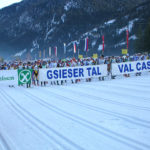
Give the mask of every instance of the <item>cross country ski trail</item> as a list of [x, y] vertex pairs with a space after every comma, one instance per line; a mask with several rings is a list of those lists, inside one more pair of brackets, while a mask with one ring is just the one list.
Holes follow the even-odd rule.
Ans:
[[19, 88], [19, 87], [10, 89], [6, 87], [0, 90], [0, 134], [1, 132], [0, 141], [0, 146], [2, 150], [32, 150], [30, 149], [39, 150], [92, 150], [98, 150], [101, 146], [101, 149], [106, 150], [111, 149], [118, 150], [122, 149], [123, 150], [150, 150], [150, 143], [149, 145], [150, 136], [150, 83], [149, 76], [144, 76], [142, 77], [124, 79], [117, 79], [112, 81], [96, 82], [61, 86], [37, 87], [29, 89]]

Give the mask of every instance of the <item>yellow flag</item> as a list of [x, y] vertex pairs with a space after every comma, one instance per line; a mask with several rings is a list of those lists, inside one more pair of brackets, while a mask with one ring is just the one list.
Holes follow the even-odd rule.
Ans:
[[122, 49], [122, 54], [126, 55], [128, 53], [128, 49]]
[[94, 59], [98, 58], [98, 54], [96, 52], [94, 55], [93, 53], [93, 58], [96, 58]]
[[83, 58], [83, 55], [79, 55], [78, 58], [81, 59]]

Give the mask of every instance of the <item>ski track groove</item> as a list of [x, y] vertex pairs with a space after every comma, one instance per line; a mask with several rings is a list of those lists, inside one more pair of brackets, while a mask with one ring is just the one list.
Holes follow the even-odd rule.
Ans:
[[[5, 101], [4, 99], [3, 101], [7, 106], [8, 104], [8, 108], [14, 113], [15, 113], [16, 116], [22, 121], [23, 121], [24, 124], [30, 128], [32, 128], [33, 130], [33, 124], [32, 124], [25, 118], [23, 118], [25, 117], [21, 115], [17, 112], [19, 111], [15, 111], [17, 110], [15, 109], [11, 106], [10, 107], [10, 103], [6, 102]], [[37, 132], [37, 127], [36, 129], [35, 127], [33, 132], [39, 136], [39, 132], [42, 133], [42, 136], [44, 134], [44, 137], [45, 135], [43, 132], [40, 132], [42, 131], [38, 129], [38, 130]], [[47, 137], [48, 137], [49, 140], [51, 138], [49, 137], [46, 135], [47, 136], [46, 137], [43, 138], [47, 139]], [[1, 97], [2, 95], [0, 91], [1, 96], [0, 94], [0, 98], [5, 99]], [[54, 145], [54, 143], [50, 142], [52, 145], [53, 147]], [[15, 149], [11, 149], [14, 150], [18, 150], [16, 146]], [[57, 150], [56, 148], [55, 150]]]
[[[136, 90], [142, 92], [140, 91], [144, 92], [145, 92], [145, 91], [149, 93], [150, 91], [150, 90], [147, 90], [147, 86], [149, 89], [150, 85], [149, 87], [148, 84], [144, 90], [142, 89], [136, 88], [142, 86], [143, 88], [143, 85], [139, 84], [134, 84], [132, 83], [131, 85], [131, 83], [127, 85], [128, 84], [123, 84], [125, 85], [121, 86], [122, 84], [123, 83], [119, 82], [115, 84], [118, 84], [116, 85], [115, 85], [111, 83], [110, 82], [109, 86], [115, 87], [121, 87], [119, 88], [130, 90], [128, 89], [132, 90]], [[101, 85], [107, 86], [105, 85], [109, 85], [107, 84], [103, 82], [104, 83]], [[91, 84], [92, 86], [92, 83]], [[118, 86], [118, 85], [119, 85], [120, 86]], [[129, 87], [129, 85], [130, 85], [130, 86]], [[133, 87], [134, 87], [134, 88], [133, 89]]]
[[[55, 106], [50, 104], [43, 99], [36, 96], [25, 90], [27, 94], [23, 94], [33, 101], [63, 117], [67, 118], [81, 125], [101, 134], [106, 137], [121, 143], [136, 150], [143, 150], [143, 148], [148, 148], [148, 150], [150, 149], [150, 145], [148, 145], [139, 141], [132, 139], [103, 127], [99, 126], [99, 125], [84, 119], [79, 116], [74, 115], [67, 112]], [[64, 146], [69, 144], [69, 145], [75, 148], [82, 150], [84, 150], [83, 148], [73, 143], [68, 142], [66, 138], [66, 140], [64, 140], [67, 144], [62, 145], [60, 139], [64, 139], [64, 137], [56, 131], [37, 118], [32, 114], [33, 113], [26, 110], [28, 109], [23, 108], [19, 103], [5, 91], [2, 88], [0, 92], [3, 97], [2, 99], [12, 107], [16, 112], [20, 116], [30, 123], [33, 127], [37, 129], [42, 133], [47, 136], [47, 137], [65, 150], [71, 150]], [[60, 94], [56, 94], [56, 93], [51, 91], [48, 89], [45, 90], [41, 89], [46, 92], [46, 91], [54, 95], [59, 100], [65, 101], [71, 103], [71, 104], [75, 104], [84, 108], [98, 112], [104, 113], [105, 114], [112, 115], [125, 120], [131, 123], [148, 128], [150, 128], [150, 126], [139, 123], [136, 123], [136, 121], [142, 122], [148, 123], [149, 125], [150, 121], [142, 120], [142, 119], [127, 115], [118, 113], [101, 108], [97, 107], [77, 101], [74, 99], [69, 98]], [[125, 87], [113, 85], [110, 84], [109, 86], [125, 89], [131, 90], [135, 90], [141, 92], [141, 91], [145, 92], [150, 92], [149, 90], [146, 90], [146, 87], [150, 87], [147, 83], [148, 82], [140, 82], [140, 84], [127, 84], [130, 85], [127, 89], [127, 85], [126, 83]], [[81, 96], [85, 96], [92, 98], [94, 97], [94, 100], [100, 101], [100, 99], [107, 100], [107, 102], [113, 104], [112, 101], [115, 102], [117, 101], [113, 100], [105, 99], [103, 98], [98, 96], [98, 97], [91, 94], [87, 94], [86, 92], [76, 91], [75, 91], [71, 89], [67, 89], [67, 90], [72, 92], [73, 93], [77, 93]], [[12, 150], [2, 135], [1, 133], [0, 136], [0, 141], [3, 145], [5, 150]], [[126, 106], [131, 108], [133, 109], [137, 109], [142, 108], [139, 110], [150, 111], [150, 108], [137, 106], [135, 105], [127, 104]], [[45, 128], [49, 129], [52, 132], [57, 136], [60, 137], [58, 141], [53, 137], [49, 134], [47, 133]], [[145, 90], [141, 90], [135, 87], [137, 86], [143, 86]], [[93, 83], [91, 85], [92, 87], [87, 86], [92, 90], [95, 90], [94, 87]], [[118, 104], [126, 104], [124, 103], [117, 102], [116, 106], [117, 105], [122, 106]], [[109, 85], [105, 84], [103, 86], [107, 87]], [[149, 101], [149, 99], [145, 97], [145, 100]], [[121, 84], [121, 81], [116, 83]], [[61, 90], [62, 87], [57, 89], [60, 89], [57, 91]], [[115, 93], [119, 93], [116, 91], [112, 92]], [[130, 119], [136, 120], [135, 121], [131, 121]], [[97, 92], [99, 88], [96, 87]], [[88, 88], [83, 86], [82, 86], [84, 88]], [[137, 80], [134, 81], [137, 82]], [[146, 85], [143, 84], [146, 83]]]
[[[123, 103], [114, 101], [114, 100], [104, 98], [99, 96], [95, 96], [87, 93], [86, 92], [82, 92], [82, 94], [80, 91], [80, 95], [86, 96], [85, 95], [90, 98], [94, 98], [96, 100], [102, 101], [107, 103], [114, 104], [120, 106], [126, 107], [134, 109], [142, 110], [146, 111], [150, 111], [150, 108], [148, 107], [143, 107], [130, 104]], [[78, 92], [79, 94], [79, 91]]]
[[[128, 86], [140, 87], [141, 86], [145, 88], [149, 87], [149, 84], [144, 83], [146, 84], [135, 83], [137, 84], [133, 83], [131, 83], [125, 84], [127, 83], [123, 84], [126, 86], [130, 85]], [[118, 82], [116, 83], [120, 85], [121, 83], [122, 82]], [[136, 80], [135, 82], [137, 82]], [[139, 81], [138, 80], [138, 82], [139, 82]], [[125, 86], [125, 88], [126, 88], [126, 87]]]
[[[145, 120], [141, 119], [131, 116], [118, 113], [115, 112], [115, 114], [116, 114], [127, 117], [137, 120], [142, 121], [140, 122], [144, 122], [150, 124], [150, 121]], [[88, 93], [78, 92], [80, 91], [75, 91], [69, 88], [70, 89], [66, 88], [68, 89], [65, 88], [65, 90], [68, 90], [70, 92], [75, 93], [81, 96], [85, 97], [87, 94]], [[113, 111], [105, 110], [107, 109], [100, 108], [100, 109], [114, 113]], [[93, 100], [99, 101], [99, 99], [95, 99]], [[61, 88], [61, 92], [62, 90], [62, 88], [64, 89], [64, 87], [62, 87]], [[90, 96], [94, 96], [92, 95], [90, 95]], [[100, 99], [102, 98], [100, 97], [99, 97]], [[60, 90], [60, 89], [59, 88], [59, 90]], [[93, 88], [93, 90], [94, 90], [94, 89]], [[85, 91], [86, 91], [86, 90], [85, 89]], [[94, 106], [93, 105], [93, 107], [94, 107]], [[89, 96], [89, 95], [88, 95], [88, 96]]]
[[[123, 119], [131, 123], [132, 123], [143, 126], [147, 128], [150, 128], [150, 126], [147, 126], [150, 124], [150, 121], [148, 121], [141, 119], [131, 116], [122, 114], [115, 112], [104, 109], [100, 107], [94, 106], [80, 102], [75, 100], [71, 98], [69, 98], [65, 96], [57, 94], [47, 89], [45, 90], [50, 92], [48, 93], [51, 93], [60, 98], [64, 97], [62, 98], [65, 98], [62, 100], [73, 104], [74, 104], [78, 105], [82, 107], [84, 107], [88, 109], [102, 113], [107, 114], [112, 116], [112, 115], [119, 118]], [[135, 121], [141, 122], [143, 123], [139, 123], [135, 122]], [[149, 124], [148, 125], [144, 125], [143, 122], [145, 122], [145, 124]], [[72, 90], [74, 94], [76, 92]], [[134, 119], [132, 120], [131, 120], [129, 119]], [[85, 96], [84, 94], [83, 96]], [[134, 120], [135, 120], [134, 122], [133, 120]], [[69, 90], [70, 92], [70, 89]]]
[[[42, 128], [39, 127], [37, 124], [35, 124], [32, 120], [28, 119], [29, 118], [24, 115], [13, 103], [10, 102], [8, 102], [11, 105], [12, 109], [14, 109], [15, 111], [18, 112], [18, 116], [21, 115], [24, 118], [24, 120], [28, 121], [30, 124], [32, 124], [32, 126], [34, 126], [37, 129], [42, 132], [43, 134], [46, 135], [49, 139], [53, 140], [54, 142], [58, 144], [57, 141], [55, 141], [55, 139], [53, 137], [48, 135]], [[6, 98], [6, 100], [8, 100], [9, 101], [10, 98], [9, 99], [6, 97], [5, 96], [2, 96]], [[64, 150], [68, 149], [62, 145], [62, 146], [64, 148]], [[59, 144], [61, 146], [61, 145]], [[0, 92], [1, 93], [1, 92]], [[2, 94], [1, 95], [2, 95]], [[7, 150], [7, 149], [6, 150]]]
[[[135, 78], [132, 78], [132, 82], [133, 83], [128, 83], [130, 82], [126, 83], [124, 81], [123, 85], [123, 86], [120, 86], [121, 85], [122, 85], [122, 81], [123, 81], [122, 79], [118, 80], [115, 80], [116, 85], [117, 83], [117, 87], [119, 85], [121, 88], [127, 89], [131, 89], [135, 90], [135, 88], [138, 90], [138, 88], [135, 87], [139, 87], [141, 86], [144, 87], [148, 88], [147, 87], [149, 88], [150, 86], [148, 83], [149, 82], [144, 82], [146, 81], [142, 82], [138, 80], [133, 80]], [[107, 81], [111, 81], [113, 82], [109, 82], [109, 86], [116, 86], [114, 83], [113, 85], [114, 81], [114, 80], [105, 80], [105, 82], [103, 81], [101, 81], [102, 84], [100, 85], [108, 85], [107, 82]], [[99, 86], [99, 82], [90, 82], [90, 85], [94, 84], [98, 84]], [[134, 88], [129, 88], [132, 86], [133, 87], [134, 85]], [[85, 84], [84, 85], [82, 84], [80, 85], [84, 86]], [[138, 82], [138, 83], [135, 82], [139, 81]], [[146, 91], [149, 92], [149, 90]], [[141, 88], [140, 91], [142, 90]], [[126, 80], [128, 80], [127, 78]], [[131, 86], [128, 86], [129, 85]], [[144, 91], [145, 93], [145, 90]]]
[[[134, 145], [144, 146], [143, 147], [150, 149], [150, 145], [145, 144], [130, 138], [115, 132], [105, 128], [96, 124], [79, 117], [80, 116], [76, 116], [72, 114], [70, 114], [52, 105], [51, 105], [43, 100], [44, 99], [38, 98], [38, 97], [34, 95], [29, 92], [27, 93], [29, 94], [31, 99], [34, 99], [34, 101], [35, 101], [39, 100], [41, 105], [44, 105], [44, 107], [48, 107], [51, 110], [55, 108], [56, 110], [52, 110], [54, 111], [54, 112], [58, 114], [58, 112], [55, 111], [58, 110], [59, 111], [60, 111], [59, 115], [63, 116], [62, 115], [62, 113], [69, 115], [67, 116], [72, 116], [73, 118], [68, 117], [72, 120], [79, 123], [79, 124], [83, 124], [82, 125], [87, 127], [92, 130], [99, 133], [100, 134], [102, 134], [107, 137], [122, 143], [123, 144], [124, 144], [136, 149], [137, 150], [137, 149], [141, 149], [142, 150], [142, 149]], [[93, 126], [96, 127], [94, 128], [88, 125], [86, 124], [89, 124]], [[94, 129], [96, 128], [97, 128], [100, 130]], [[129, 142], [133, 143], [132, 144], [128, 143]], [[122, 139], [117, 139], [120, 138]], [[65, 115], [64, 117], [66, 117]], [[126, 142], [127, 140], [128, 142]], [[45, 104], [42, 104], [43, 103]], [[75, 118], [77, 119], [74, 119]], [[101, 130], [103, 131], [100, 131]], [[123, 141], [124, 140], [126, 141]], [[35, 99], [36, 98], [36, 100]]]
[[[134, 82], [130, 83], [124, 83], [124, 85], [129, 85], [142, 86], [146, 86], [146, 87], [150, 85], [145, 81], [143, 82], [144, 81], [134, 80], [134, 78], [132, 78], [132, 81]], [[115, 83], [120, 84], [122, 84], [122, 80], [123, 82], [122, 78], [121, 80], [116, 80]], [[135, 82], [139, 81], [138, 82], [138, 83]]]
[[[122, 86], [116, 86], [115, 84], [115, 89], [111, 89], [111, 93], [114, 94], [120, 94], [126, 96], [126, 94], [123, 94], [127, 91], [131, 91], [131, 89], [133, 94], [133, 90], [134, 91], [138, 91], [137, 90], [134, 89], [121, 87]], [[105, 88], [106, 90], [108, 86], [109, 85], [104, 84], [106, 85], [101, 85], [104, 87], [102, 88], [100, 88], [96, 86], [96, 88], [94, 84], [90, 84], [89, 86], [85, 86], [93, 90], [99, 91], [98, 90], [105, 92], [107, 91], [103, 90]], [[128, 96], [137, 97], [137, 98], [141, 98], [142, 100], [143, 102], [143, 100], [147, 102], [150, 102], [150, 98], [137, 96], [130, 93], [130, 95], [128, 92]], [[127, 90], [123, 93], [124, 92], [118, 92], [116, 89], [116, 88], [119, 89], [121, 88]], [[84, 86], [81, 87], [86, 88]], [[110, 84], [109, 87], [111, 87]], [[142, 91], [138, 90], [140, 92]], [[148, 94], [150, 92], [149, 90]], [[110, 91], [109, 92], [110, 94]]]
[[[131, 95], [133, 94], [129, 94], [127, 95], [135, 98], [137, 97], [137, 98], [141, 98], [141, 102], [144, 102], [142, 101], [150, 103], [150, 99], [145, 97], [145, 98], [139, 96]], [[91, 87], [87, 87], [90, 89], [98, 92], [102, 91], [101, 92], [108, 94], [109, 93], [104, 90], [103, 92], [103, 89], [100, 89], [96, 87], [96, 89], [93, 85], [91, 89]], [[117, 90], [113, 90], [110, 92], [110, 91], [108, 92], [112, 94], [116, 94], [119, 95], [117, 94], [124, 96], [125, 98], [126, 95], [124, 93], [116, 91]], [[81, 93], [81, 92], [72, 90], [73, 89], [68, 89], [68, 88], [66, 89], [74, 92], [75, 93], [79, 93], [77, 94]], [[86, 92], [82, 92], [82, 93], [82, 97], [84, 93], [86, 95], [88, 94]], [[101, 99], [101, 98], [104, 99], [108, 100], [108, 99], [97, 96]], [[132, 104], [122, 103], [125, 104], [130, 105]], [[135, 106], [137, 107], [142, 107], [140, 106]], [[89, 94], [92, 96], [94, 95]], [[83, 88], [85, 89], [84, 86]], [[140, 101], [139, 99], [137, 100]], [[115, 100], [110, 100], [113, 101]], [[105, 88], [107, 88], [106, 86]], [[136, 105], [132, 105], [134, 106]], [[150, 109], [149, 107], [148, 109]]]
[[[70, 140], [65, 137], [53, 129], [51, 128], [47, 125], [34, 116], [29, 112], [27, 111], [21, 106], [9, 95], [3, 90], [1, 88], [1, 91], [0, 91], [1, 95], [7, 99], [10, 105], [17, 111], [18, 111], [18, 113], [22, 115], [25, 119], [26, 120], [31, 123], [32, 123], [32, 125], [41, 131], [49, 138], [54, 142], [60, 146], [65, 150], [71, 150], [69, 149], [60, 143], [55, 139], [53, 138], [55, 137], [50, 136], [47, 132], [36, 124], [33, 120], [34, 120], [44, 127], [45, 128], [51, 131], [52, 132], [60, 138], [62, 139], [66, 142], [71, 146], [79, 150], [84, 150], [83, 148], [78, 145], [74, 143]], [[33, 119], [28, 119], [31, 117]], [[5, 95], [6, 94], [8, 96], [6, 97]], [[2, 92], [1, 93], [2, 90], [4, 92], [2, 93]], [[21, 110], [21, 111], [19, 110], [20, 108]], [[11, 101], [8, 100], [10, 99]], [[5, 93], [5, 94], [4, 94], [3, 93]], [[11, 102], [12, 101], [14, 102]]]
[[[150, 85], [146, 82], [148, 81], [145, 81], [145, 79], [149, 79], [150, 78], [145, 78], [143, 81], [141, 77], [139, 81], [139, 78], [138, 77], [135, 81], [135, 78], [132, 78], [132, 81], [134, 82], [128, 84], [133, 84], [134, 86], [134, 84], [138, 85], [142, 84], [140, 85]], [[123, 79], [115, 81], [116, 83], [122, 83], [122, 80]], [[148, 77], [150, 75], [149, 73]], [[138, 83], [135, 82], [137, 82], [138, 80]], [[129, 78], [128, 77], [128, 79], [129, 79]], [[125, 82], [125, 84], [126, 84], [126, 83]], [[121, 82], [120, 82], [120, 81], [121, 81]]]
[[11, 150], [10, 146], [8, 144], [5, 139], [0, 132], [0, 141], [2, 144], [4, 148], [4, 150]]

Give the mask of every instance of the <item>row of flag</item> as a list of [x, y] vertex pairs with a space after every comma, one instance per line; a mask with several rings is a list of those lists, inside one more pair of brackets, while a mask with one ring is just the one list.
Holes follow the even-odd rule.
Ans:
[[[84, 51], [87, 52], [88, 52], [89, 48], [88, 49], [89, 41], [88, 37], [87, 36], [85, 39], [85, 46]], [[130, 31], [126, 30], [126, 34], [127, 48], [128, 50], [129, 40], [129, 32]], [[77, 51], [77, 43], [75, 42], [73, 42], [73, 53], [75, 54]], [[104, 53], [105, 44], [104, 35], [102, 37], [102, 52]], [[56, 58], [58, 53], [57, 50], [57, 46], [54, 47], [55, 56]], [[49, 57], [53, 56], [52, 55], [52, 50], [50, 46], [49, 48]], [[64, 42], [64, 54], [66, 54], [66, 45]], [[45, 49], [43, 52], [43, 58], [45, 58]], [[39, 57], [41, 58], [41, 50], [39, 53]]]
[[[53, 56], [52, 55], [52, 50], [50, 46], [49, 48], [49, 57]], [[57, 47], [54, 47], [55, 55], [57, 58]], [[42, 55], [42, 52], [40, 50], [39, 52], [39, 56], [41, 59]], [[45, 50], [43, 50], [43, 54], [43, 58], [45, 58]]]
[[[87, 53], [89, 49], [88, 48], [88, 42], [89, 40], [87, 36], [85, 39], [85, 49], [84, 49]], [[75, 41], [73, 44], [73, 49], [74, 55], [77, 51], [77, 44]], [[49, 47], [49, 57], [53, 56], [52, 55], [52, 49], [53, 48]], [[57, 57], [57, 46], [54, 47], [55, 57]], [[66, 54], [66, 45], [64, 42], [64, 54]], [[104, 36], [102, 36], [103, 46], [103, 52], [104, 50]], [[40, 50], [39, 52], [39, 56], [41, 59], [42, 54]], [[45, 58], [45, 49], [43, 52], [43, 58]]]

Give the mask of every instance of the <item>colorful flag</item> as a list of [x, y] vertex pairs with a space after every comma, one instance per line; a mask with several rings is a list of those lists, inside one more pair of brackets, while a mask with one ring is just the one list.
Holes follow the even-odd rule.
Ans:
[[129, 46], [129, 32], [130, 31], [126, 30], [126, 34], [127, 46], [127, 50]]
[[51, 57], [51, 47], [49, 47], [49, 57]]
[[98, 58], [98, 54], [96, 52], [94, 55], [93, 53], [93, 58], [97, 59]]
[[55, 57], [57, 57], [57, 46], [55, 46], [54, 50], [55, 48]]
[[74, 53], [76, 53], [76, 43], [75, 41], [73, 45], [74, 47]]
[[78, 58], [81, 59], [83, 58], [83, 55], [79, 55]]
[[128, 53], [128, 49], [122, 49], [122, 54], [125, 55]]
[[85, 51], [88, 52], [88, 38], [89, 37], [85, 38]]
[[103, 34], [102, 39], [103, 49], [102, 49], [104, 53], [104, 43], [105, 45], [104, 40], [104, 36]]

